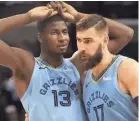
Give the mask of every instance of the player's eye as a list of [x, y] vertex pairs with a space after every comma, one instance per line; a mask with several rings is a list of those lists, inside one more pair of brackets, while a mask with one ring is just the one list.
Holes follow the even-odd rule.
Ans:
[[66, 30], [63, 30], [63, 34], [68, 34], [68, 30], [64, 29]]
[[87, 43], [91, 43], [93, 41], [89, 39], [88, 39], [83, 42]]
[[81, 39], [77, 38], [75, 39], [79, 42], [81, 42]]
[[52, 34], [50, 35], [56, 35], [58, 33], [54, 31], [50, 33]]

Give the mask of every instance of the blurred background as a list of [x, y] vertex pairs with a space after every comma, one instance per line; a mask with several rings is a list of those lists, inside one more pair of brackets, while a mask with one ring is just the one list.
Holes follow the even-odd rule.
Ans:
[[[85, 13], [94, 13], [113, 19], [129, 26], [135, 31], [134, 36], [130, 43], [121, 51], [119, 53], [132, 58], [138, 61], [138, 2], [132, 1], [106, 1], [108, 2], [102, 1], [71, 1], [73, 2], [68, 1], [67, 3], [68, 3], [74, 7], [79, 11]], [[23, 109], [14, 87], [14, 82], [12, 78], [12, 74], [11, 70], [5, 67], [1, 66], [0, 67], [0, 121], [24, 121], [24, 109]], [[37, 40], [37, 34], [36, 23], [31, 23], [19, 29], [16, 29], [9, 32], [2, 36], [1, 39], [11, 46], [22, 48], [30, 52], [35, 56], [39, 56], [40, 50], [39, 44]], [[45, 5], [49, 2], [45, 1], [34, 1], [36, 2], [28, 1], [0, 1], [0, 19], [5, 17], [12, 16], [12, 15], [24, 13], [35, 7], [42, 5]], [[71, 41], [69, 48], [66, 54], [65, 53], [65, 57], [70, 57], [76, 50], [77, 49], [76, 44], [76, 38], [75, 27], [73, 24], [70, 28], [72, 32], [70, 33]]]

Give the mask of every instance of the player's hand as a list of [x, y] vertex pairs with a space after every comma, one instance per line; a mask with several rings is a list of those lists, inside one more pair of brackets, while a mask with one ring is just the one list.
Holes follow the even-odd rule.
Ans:
[[25, 115], [25, 121], [29, 121], [29, 117], [27, 113]]
[[86, 65], [86, 64], [88, 60], [88, 58], [84, 56], [85, 54], [85, 50], [79, 50], [75, 52], [70, 59], [71, 59], [71, 61], [76, 67], [81, 74], [85, 69]]
[[54, 10], [57, 10], [60, 15], [65, 19], [71, 22], [75, 23], [77, 20], [76, 19], [78, 15], [78, 12], [71, 6], [64, 2], [50, 2], [50, 3]]
[[43, 6], [34, 8], [27, 12], [27, 14], [30, 18], [32, 21], [41, 21], [42, 20], [50, 17], [57, 14], [59, 12], [55, 11], [54, 10], [49, 3], [47, 6]]
[[82, 76], [82, 74], [83, 72], [87, 70], [92, 68], [92, 60], [89, 55], [86, 54], [84, 49], [76, 51], [70, 59], [71, 59], [71, 61], [76, 67]]

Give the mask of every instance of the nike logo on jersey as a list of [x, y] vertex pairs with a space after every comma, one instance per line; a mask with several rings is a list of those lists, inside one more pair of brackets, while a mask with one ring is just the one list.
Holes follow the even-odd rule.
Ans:
[[67, 70], [66, 64], [64, 67], [64, 70]]

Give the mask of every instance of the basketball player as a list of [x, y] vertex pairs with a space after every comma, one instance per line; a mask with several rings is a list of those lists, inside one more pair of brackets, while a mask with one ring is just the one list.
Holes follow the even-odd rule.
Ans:
[[46, 120], [53, 121], [75, 121], [79, 120], [82, 121], [86, 121], [86, 117], [84, 113], [80, 99], [80, 75], [77, 68], [80, 72], [78, 63], [82, 64], [82, 60], [80, 59], [81, 53], [72, 60], [63, 58], [63, 53], [65, 53], [69, 42], [68, 29], [63, 19], [59, 16], [55, 16], [48, 18], [51, 14], [53, 10], [47, 7], [38, 7], [31, 10], [25, 14], [18, 15], [7, 18], [1, 19], [0, 22], [1, 23], [0, 34], [3, 34], [13, 28], [21, 26], [25, 24], [30, 23], [34, 21], [42, 21], [38, 23], [38, 28], [39, 32], [38, 37], [41, 44], [41, 53], [39, 58], [35, 58], [27, 52], [23, 50], [18, 48], [14, 48], [10, 47], [1, 41], [0, 44], [0, 56], [3, 58], [0, 58], [0, 64], [8, 67], [12, 69], [14, 78], [15, 78], [15, 83], [18, 94], [25, 109], [29, 114], [30, 121], [42, 121]]
[[[88, 63], [92, 64], [92, 69], [87, 71], [82, 74], [83, 96], [85, 107], [90, 121], [111, 121], [115, 120], [126, 121], [137, 121], [138, 94], [137, 89], [138, 91], [138, 63], [134, 60], [130, 58], [119, 55], [112, 55], [108, 48], [109, 38], [108, 34], [111, 29], [109, 26], [108, 19], [105, 19], [100, 16], [96, 15], [90, 15], [84, 17], [78, 22], [76, 27], [77, 33], [77, 42], [78, 50], [85, 49], [86, 56], [90, 58]], [[61, 2], [62, 7], [67, 9], [67, 13], [62, 12], [62, 16], [75, 22], [74, 17], [77, 13], [73, 7], [63, 2]], [[51, 4], [54, 8], [56, 4], [51, 2]], [[72, 15], [72, 17], [69, 16]], [[59, 2], [57, 5], [58, 6]]]
[[95, 15], [88, 15], [90, 16], [84, 18], [77, 23], [77, 41], [78, 49], [84, 48], [85, 50], [85, 54], [90, 58], [88, 63], [92, 63], [92, 69], [90, 69], [82, 75], [83, 95], [83, 99], [85, 106], [86, 111], [88, 115], [90, 121], [118, 121], [116, 120], [123, 121], [137, 121], [138, 119], [138, 67], [138, 63], [134, 60], [130, 58], [120, 55], [114, 55], [108, 50], [109, 36], [108, 37], [109, 30], [107, 22], [101, 16]]
[[77, 70], [73, 64], [68, 60], [63, 59], [63, 53], [65, 53], [67, 49], [69, 42], [68, 28], [67, 28], [66, 24], [63, 19], [59, 16], [54, 16], [49, 19], [46, 19], [52, 14], [52, 9], [45, 7], [38, 7], [29, 11], [28, 13], [14, 16], [0, 20], [2, 26], [0, 29], [0, 34], [10, 30], [11, 28], [21, 26], [28, 23], [35, 21], [40, 21], [38, 24], [39, 35], [38, 35], [41, 46], [41, 57], [36, 59], [30, 54], [22, 49], [10, 47], [1, 41], [0, 44], [0, 64], [7, 66], [12, 69], [15, 80], [15, 84], [18, 94], [25, 109], [29, 114], [30, 121], [46, 121], [44, 120], [53, 121], [70, 121], [70, 120], [74, 121], [78, 120], [82, 121], [86, 121], [86, 117], [80, 101], [80, 76]]

